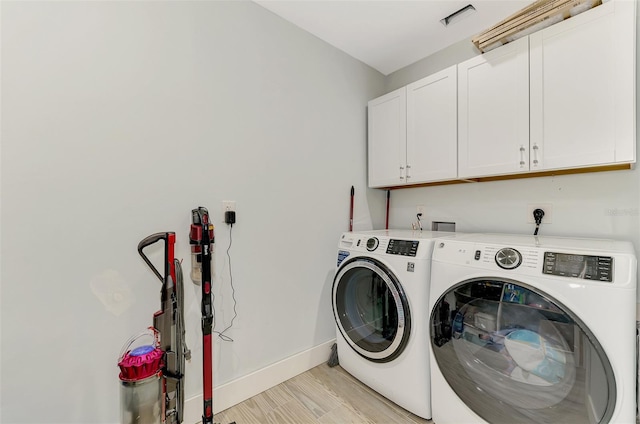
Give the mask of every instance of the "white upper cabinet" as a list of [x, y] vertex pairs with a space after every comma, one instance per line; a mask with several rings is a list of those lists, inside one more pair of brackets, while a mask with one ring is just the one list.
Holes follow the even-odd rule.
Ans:
[[385, 187], [403, 185], [406, 178], [406, 88], [404, 87], [368, 102], [368, 179], [369, 187]]
[[452, 67], [369, 102], [369, 187], [389, 187], [445, 181], [550, 171], [605, 167], [635, 163], [636, 157], [636, 0], [609, 0], [601, 5]]
[[473, 58], [458, 65], [458, 177], [464, 178], [525, 172], [529, 170], [529, 73], [528, 38], [524, 37], [495, 50]]
[[368, 166], [370, 187], [390, 187], [454, 179], [457, 178], [456, 93], [456, 65], [373, 100], [368, 103]]
[[456, 106], [457, 78], [456, 65], [408, 85], [407, 90], [407, 184], [412, 184], [455, 179], [457, 175], [457, 134], [456, 119], [457, 111]]
[[609, 2], [538, 32], [530, 35], [531, 155], [531, 171], [635, 162], [635, 1], [615, 0]]

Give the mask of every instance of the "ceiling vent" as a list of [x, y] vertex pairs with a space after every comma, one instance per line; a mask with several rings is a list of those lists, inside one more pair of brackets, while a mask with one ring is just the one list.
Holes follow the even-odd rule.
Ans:
[[469, 4], [444, 18], [439, 21], [446, 27], [454, 23], [459, 21], [468, 16], [476, 11], [475, 7], [473, 5]]

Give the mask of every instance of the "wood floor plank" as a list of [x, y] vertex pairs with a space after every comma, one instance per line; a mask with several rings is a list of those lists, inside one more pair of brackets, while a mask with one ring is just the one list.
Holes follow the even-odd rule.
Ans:
[[272, 388], [253, 397], [254, 401], [264, 414], [269, 414], [272, 410], [289, 402], [295, 398], [289, 389], [282, 383]]
[[370, 420], [348, 405], [343, 405], [331, 411], [319, 418], [318, 422], [322, 424], [375, 424], [375, 422]]
[[351, 423], [358, 424], [421, 424], [432, 423], [410, 413], [382, 396], [353, 377], [339, 366], [331, 368], [324, 364], [314, 368], [237, 405], [215, 415], [215, 423], [227, 424], [234, 421], [238, 424], [343, 424]]
[[324, 385], [309, 372], [305, 372], [285, 382], [284, 384], [298, 401], [299, 401], [317, 418], [318, 418], [335, 409], [343, 405], [340, 399], [336, 396]]
[[[300, 402], [296, 400], [293, 400], [276, 408], [268, 414], [267, 414], [265, 423], [270, 424], [317, 424], [318, 422], [315, 416]], [[236, 424], [244, 424], [239, 422]]]
[[405, 410], [362, 383], [349, 374], [340, 367], [329, 368], [327, 365], [320, 365], [307, 372], [326, 382], [324, 383], [341, 399], [348, 403], [362, 415], [373, 422], [396, 423], [427, 423], [428, 421], [414, 415]]
[[267, 422], [267, 415], [263, 413], [252, 398], [232, 407], [215, 415], [215, 422], [224, 423], [229, 423], [234, 421], [238, 424], [261, 424]]

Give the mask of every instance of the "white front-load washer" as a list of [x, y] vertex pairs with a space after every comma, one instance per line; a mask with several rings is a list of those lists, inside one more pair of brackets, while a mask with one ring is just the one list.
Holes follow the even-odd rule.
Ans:
[[343, 233], [339, 241], [338, 262], [332, 292], [332, 305], [337, 328], [336, 341], [340, 366], [356, 378], [388, 399], [412, 413], [427, 419], [431, 419], [429, 360], [428, 310], [430, 262], [435, 238], [444, 233], [395, 230], [382, 230], [356, 233]]
[[635, 423], [635, 338], [637, 261], [631, 243], [607, 240], [486, 234], [456, 236], [437, 242], [433, 252], [430, 301], [430, 340], [433, 418], [436, 424], [456, 423]]

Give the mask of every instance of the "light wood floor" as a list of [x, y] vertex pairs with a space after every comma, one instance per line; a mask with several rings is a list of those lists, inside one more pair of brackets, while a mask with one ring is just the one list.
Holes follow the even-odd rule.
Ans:
[[398, 424], [423, 424], [431, 422], [414, 415], [394, 404], [358, 381], [339, 366], [331, 368], [323, 364], [215, 415], [214, 422], [222, 424], [227, 424], [234, 421], [238, 424], [287, 424], [319, 424], [371, 423]]

